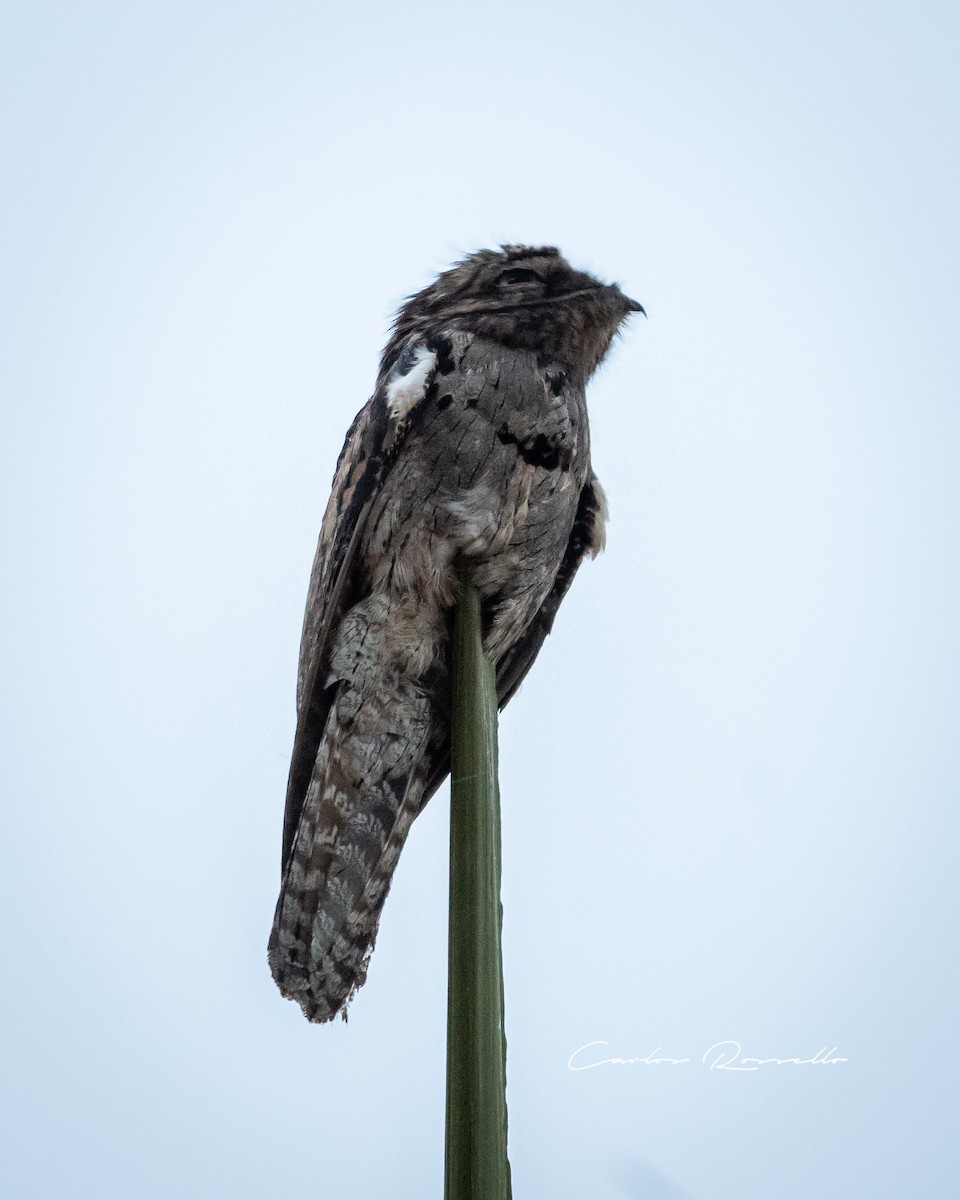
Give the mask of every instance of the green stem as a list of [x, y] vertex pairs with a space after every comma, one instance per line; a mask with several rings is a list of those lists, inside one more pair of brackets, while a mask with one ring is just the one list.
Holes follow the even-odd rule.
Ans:
[[501, 947], [500, 858], [500, 817], [497, 775], [497, 700], [494, 670], [482, 650], [479, 595], [466, 578], [454, 616], [450, 883], [445, 1200], [509, 1200], [511, 1192], [507, 1145], [504, 1015]]

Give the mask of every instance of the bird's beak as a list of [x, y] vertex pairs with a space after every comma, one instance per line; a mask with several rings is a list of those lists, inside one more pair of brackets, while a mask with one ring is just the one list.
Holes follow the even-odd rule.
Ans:
[[633, 312], [638, 312], [642, 314], [646, 317], [646, 312], [642, 305], [638, 302], [628, 297], [625, 297], [628, 307], [628, 311]]

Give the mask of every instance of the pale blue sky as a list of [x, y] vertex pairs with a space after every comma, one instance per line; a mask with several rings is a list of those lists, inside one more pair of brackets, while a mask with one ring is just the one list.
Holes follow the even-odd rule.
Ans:
[[[313, 1028], [273, 988], [264, 956], [275, 893], [300, 620], [320, 517], [346, 425], [368, 395], [393, 309], [463, 252], [504, 241], [550, 242], [645, 303], [590, 392], [595, 463], [613, 510], [607, 555], [583, 570], [536, 668], [501, 725], [510, 1150], [517, 1197], [727, 1200], [942, 1197], [956, 1187], [958, 672], [958, 32], [956, 6], [568, 3], [471, 5], [25, 4], [7, 12], [2, 36], [4, 424], [0, 468], [7, 495], [4, 907], [9, 922], [1, 1013], [4, 1195], [85, 1200], [441, 1195], [446, 899], [446, 790], [415, 825], [388, 902], [371, 973], [346, 1026]], [[699, 1056], [725, 1038], [757, 1057], [807, 1057], [836, 1045], [846, 1065], [709, 1072]], [[572, 1051], [602, 1039], [616, 1057], [692, 1057], [691, 1064], [567, 1070]]]

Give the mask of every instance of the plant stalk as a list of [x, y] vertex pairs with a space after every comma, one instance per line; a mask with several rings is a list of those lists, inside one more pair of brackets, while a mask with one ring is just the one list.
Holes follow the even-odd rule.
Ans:
[[453, 642], [451, 828], [445, 1180], [445, 1200], [510, 1200], [511, 1191], [507, 1144], [504, 1012], [501, 936], [502, 925], [499, 791], [497, 777], [497, 700], [494, 668], [483, 653], [479, 595], [464, 577], [461, 599], [455, 608]]

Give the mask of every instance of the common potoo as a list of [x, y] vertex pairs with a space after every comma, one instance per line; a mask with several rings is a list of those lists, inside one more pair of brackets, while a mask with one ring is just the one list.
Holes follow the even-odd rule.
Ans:
[[458, 568], [467, 569], [481, 596], [485, 650], [495, 666], [500, 707], [508, 702], [534, 661], [579, 564], [604, 546], [605, 500], [590, 463], [585, 386], [627, 314], [643, 309], [617, 288], [571, 268], [555, 248], [508, 247], [472, 254], [408, 300], [400, 310], [380, 365], [375, 391], [350, 428], [337, 466], [310, 583], [299, 662], [297, 729], [286, 798], [281, 890], [269, 945], [269, 966], [282, 993], [298, 1002], [309, 1020], [325, 1022], [341, 1012], [364, 979], [391, 877], [411, 823], [449, 772], [449, 615], [457, 594]]

